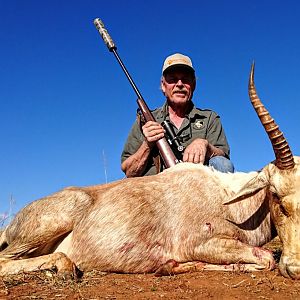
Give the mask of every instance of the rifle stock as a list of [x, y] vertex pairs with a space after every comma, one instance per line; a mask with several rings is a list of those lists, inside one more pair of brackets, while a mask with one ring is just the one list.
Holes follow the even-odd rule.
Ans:
[[[103, 23], [98, 17], [94, 21], [94, 25], [95, 25], [103, 40], [107, 46], [110, 52], [112, 52], [116, 58], [135, 92], [138, 98], [137, 103], [146, 121], [156, 121], [143, 98], [137, 87], [134, 82], [126, 68], [117, 52], [117, 48], [115, 44], [105, 28]], [[156, 145], [163, 160], [165, 167], [168, 168], [173, 166], [179, 162], [167, 141], [165, 137], [156, 142]]]

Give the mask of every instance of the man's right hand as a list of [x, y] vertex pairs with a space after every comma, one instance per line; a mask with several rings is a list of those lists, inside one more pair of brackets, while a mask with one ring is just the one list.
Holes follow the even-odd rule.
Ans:
[[152, 148], [154, 146], [155, 142], [164, 137], [165, 131], [161, 124], [158, 123], [153, 121], [148, 121], [142, 127], [142, 131], [145, 138], [146, 143], [147, 141], [148, 146]]
[[145, 139], [137, 151], [126, 159], [121, 166], [122, 169], [125, 173], [127, 177], [131, 177], [142, 176], [143, 173], [147, 165], [150, 153], [152, 148], [155, 144], [155, 142], [164, 137], [165, 130], [163, 128], [159, 123], [152, 121], [148, 121], [142, 127], [142, 131]]

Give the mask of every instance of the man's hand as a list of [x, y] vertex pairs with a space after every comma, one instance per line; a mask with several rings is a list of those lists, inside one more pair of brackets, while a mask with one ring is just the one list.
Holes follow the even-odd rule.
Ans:
[[203, 139], [197, 138], [191, 144], [187, 146], [184, 152], [183, 158], [183, 162], [186, 162], [199, 163], [203, 164], [208, 153], [207, 153], [209, 149], [209, 144], [207, 140]]
[[142, 126], [142, 130], [144, 137], [145, 135], [145, 140], [150, 148], [152, 148], [155, 143], [155, 142], [164, 137], [165, 130], [164, 129], [159, 123], [152, 121], [148, 121]]

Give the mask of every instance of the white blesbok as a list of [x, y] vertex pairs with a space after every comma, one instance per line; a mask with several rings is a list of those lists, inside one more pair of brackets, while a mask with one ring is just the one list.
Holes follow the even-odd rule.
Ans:
[[253, 78], [254, 68], [252, 67], [249, 82], [249, 93], [251, 101], [270, 139], [277, 159], [258, 172], [225, 174], [206, 166], [188, 163], [181, 163], [155, 176], [131, 178], [107, 184], [88, 187], [71, 187], [31, 203], [20, 211], [0, 236], [0, 275], [13, 274], [22, 271], [31, 271], [56, 267], [59, 273], [74, 272], [75, 266], [82, 271], [96, 269], [104, 271], [130, 273], [156, 272], [157, 275], [174, 274], [194, 270], [232, 270], [236, 268], [247, 270], [271, 269], [276, 266], [272, 253], [260, 247], [278, 234], [283, 244], [283, 250], [279, 266], [281, 272], [284, 276], [296, 279], [300, 279], [300, 158], [293, 155], [282, 133], [257, 96]]

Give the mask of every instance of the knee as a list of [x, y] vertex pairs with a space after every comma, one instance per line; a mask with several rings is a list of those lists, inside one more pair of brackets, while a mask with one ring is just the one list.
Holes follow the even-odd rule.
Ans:
[[226, 157], [220, 156], [217, 156], [213, 157], [209, 160], [208, 165], [221, 172], [228, 173], [228, 172], [233, 173], [234, 171], [234, 166], [232, 162], [228, 159]]

